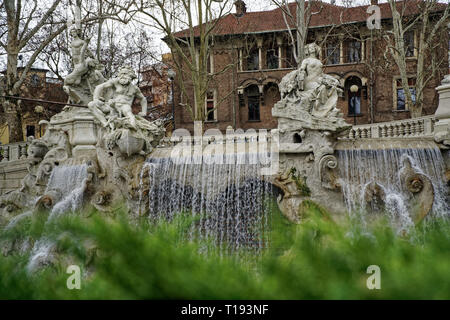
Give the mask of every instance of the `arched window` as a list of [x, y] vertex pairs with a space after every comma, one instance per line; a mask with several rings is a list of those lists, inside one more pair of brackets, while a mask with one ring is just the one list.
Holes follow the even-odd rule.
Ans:
[[348, 115], [353, 115], [353, 116], [361, 114], [361, 94], [362, 82], [360, 78], [356, 76], [351, 76], [346, 79], [345, 84], [345, 92], [347, 97], [348, 103]]
[[251, 121], [259, 121], [260, 119], [260, 94], [259, 89], [257, 85], [252, 85], [247, 88], [246, 89], [248, 105], [248, 120]]

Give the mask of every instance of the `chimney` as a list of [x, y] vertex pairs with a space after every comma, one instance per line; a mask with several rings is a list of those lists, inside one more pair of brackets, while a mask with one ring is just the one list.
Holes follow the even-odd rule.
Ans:
[[246, 6], [245, 2], [241, 0], [238, 0], [234, 2], [234, 4], [236, 8], [236, 16], [241, 17], [239, 16], [243, 16], [246, 12]]
[[371, 0], [371, 5], [378, 5], [378, 0]]

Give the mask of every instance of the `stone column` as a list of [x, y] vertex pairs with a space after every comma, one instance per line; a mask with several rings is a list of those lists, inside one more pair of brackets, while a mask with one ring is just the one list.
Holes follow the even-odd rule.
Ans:
[[10, 157], [9, 150], [9, 146], [3, 146], [2, 148], [3, 154], [3, 158], [2, 162], [8, 162], [9, 160], [9, 155]]
[[258, 85], [260, 96], [260, 102], [261, 106], [265, 104], [264, 97], [264, 86], [265, 85], [261, 84], [259, 85]]
[[241, 71], [242, 73], [243, 69], [243, 49], [241, 48], [239, 48], [239, 71]]
[[343, 64], [344, 62], [344, 48], [343, 41], [341, 38], [339, 41], [340, 59], [340, 64]]
[[435, 124], [434, 135], [436, 142], [442, 143], [446, 145], [450, 145], [450, 75], [447, 75], [442, 82], [441, 86], [437, 87], [436, 89], [439, 95], [439, 104], [437, 109], [435, 113], [435, 117], [437, 121]]
[[361, 42], [361, 61], [365, 61], [365, 42], [363, 39]]
[[259, 70], [262, 70], [263, 68], [262, 54], [262, 50], [263, 40], [264, 39], [260, 38], [258, 39], [257, 40], [258, 51], [259, 57]]
[[282, 63], [282, 51], [283, 39], [281, 37], [277, 37], [278, 54], [278, 64], [279, 64], [278, 68], [283, 68]]

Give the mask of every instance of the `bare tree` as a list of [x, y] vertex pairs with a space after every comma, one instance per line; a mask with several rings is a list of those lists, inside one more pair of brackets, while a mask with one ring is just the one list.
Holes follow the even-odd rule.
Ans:
[[[36, 0], [24, 3], [20, 0], [5, 0], [2, 7], [2, 17], [6, 18], [6, 24], [2, 27], [0, 45], [7, 54], [7, 61], [6, 76], [4, 80], [4, 85], [2, 89], [1, 96], [8, 95], [12, 96], [17, 95], [21, 86], [26, 78], [28, 72], [42, 50], [59, 34], [67, 27], [65, 21], [56, 21], [51, 24], [51, 16], [62, 2], [62, 0], [53, 0], [47, 8], [43, 9], [41, 4]], [[3, 107], [3, 111], [2, 122], [7, 122], [10, 129], [10, 140], [15, 141], [19, 141], [23, 140], [22, 129], [21, 112], [19, 103], [15, 100], [11, 100], [5, 101], [3, 96], [0, 101]], [[40, 33], [45, 28], [48, 36], [41, 39], [41, 43], [31, 55], [23, 70], [19, 76], [17, 70], [19, 53], [26, 49], [30, 41]]]
[[[0, 103], [3, 109], [0, 119], [0, 123], [8, 123], [10, 131], [10, 141], [14, 142], [23, 140], [22, 127], [22, 112], [19, 99], [5, 99], [4, 96], [19, 96], [20, 89], [37, 59], [54, 40], [68, 27], [67, 18], [67, 8], [72, 7], [72, 0], [55, 0], [44, 2], [36, 0], [25, 1], [19, 0], [5, 0], [0, 6], [0, 53], [6, 55], [6, 75], [0, 88]], [[82, 23], [93, 23], [99, 20], [114, 19], [127, 23], [131, 18], [133, 13], [129, 6], [115, 6], [116, 3], [120, 4], [126, 0], [114, 0], [106, 9], [103, 8], [100, 16], [98, 10], [93, 13], [88, 12], [83, 20], [78, 19], [78, 26]], [[17, 69], [19, 56], [26, 53], [27, 60], [19, 74]], [[53, 54], [49, 57], [56, 67], [60, 63], [58, 55]], [[77, 8], [81, 8], [82, 0], [76, 0], [75, 4]], [[89, 3], [93, 1], [85, 1]]]
[[[304, 48], [307, 43], [308, 30], [312, 15], [319, 14], [322, 9], [322, 5], [321, 1], [313, 0], [307, 1], [307, 5], [305, 0], [295, 0], [295, 13], [291, 8], [292, 3], [290, 4], [288, 0], [270, 0], [283, 11], [283, 18], [289, 34], [293, 48], [293, 53], [297, 64], [299, 65], [301, 61], [305, 58], [305, 52]], [[295, 36], [293, 32], [293, 28], [295, 32]]]
[[[205, 99], [209, 83], [213, 76], [208, 70], [209, 59], [214, 39], [214, 30], [220, 20], [230, 9], [231, 0], [198, 0], [194, 1], [186, 0], [155, 0], [150, 5], [144, 6], [136, 0], [137, 6], [144, 16], [150, 20], [165, 36], [165, 40], [171, 49], [174, 59], [174, 66], [180, 79], [187, 75], [193, 88], [194, 98], [191, 102], [187, 101], [185, 106], [189, 111], [194, 121], [204, 122], [207, 116], [205, 109]], [[184, 81], [178, 81], [184, 96], [190, 96]], [[176, 34], [176, 29], [185, 31]], [[214, 74], [226, 71], [220, 70]]]
[[[436, 73], [446, 62], [444, 55], [440, 54], [441, 50], [440, 45], [441, 41], [440, 36], [441, 32], [448, 22], [450, 11], [450, 7], [435, 0], [427, 0], [406, 2], [398, 3], [394, 0], [388, 0], [392, 13], [392, 30], [389, 30], [384, 36], [390, 54], [399, 70], [401, 82], [405, 97], [405, 102], [406, 108], [410, 110], [411, 117], [420, 117], [422, 113], [424, 94], [424, 90], [427, 85], [436, 75]], [[407, 63], [408, 49], [405, 43], [405, 37], [408, 31], [416, 30], [418, 42], [414, 48], [417, 61], [414, 72], [416, 81], [415, 89], [416, 93], [415, 102], [408, 84], [408, 75], [409, 71]], [[418, 14], [412, 16], [409, 12], [410, 6], [419, 6]]]

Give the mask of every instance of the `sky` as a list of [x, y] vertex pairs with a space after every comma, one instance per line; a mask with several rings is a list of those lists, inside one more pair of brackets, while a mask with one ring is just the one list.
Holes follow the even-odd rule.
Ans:
[[[170, 51], [166, 44], [160, 39], [164, 37], [164, 35], [156, 30], [152, 30], [149, 26], [144, 28], [152, 35], [152, 41], [153, 47], [158, 54], [165, 53]], [[272, 2], [272, 0], [244, 0], [247, 6], [247, 11], [253, 12], [273, 9], [276, 7]], [[370, 0], [353, 0], [353, 5], [369, 4]], [[132, 32], [137, 27], [134, 25], [124, 25], [123, 28], [128, 29]], [[37, 61], [34, 66], [37, 67], [45, 68], [45, 65], [41, 62]], [[335, 3], [342, 6], [345, 2], [345, 0], [336, 0]], [[4, 55], [0, 57], [1, 60], [5, 60], [6, 56]], [[323, 2], [330, 2], [333, 0], [323, 0]], [[231, 12], [235, 12], [234, 6], [231, 10]], [[378, 2], [386, 2], [386, 0], [381, 0]], [[296, 1], [294, 0], [290, 0], [289, 2]]]

